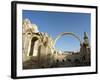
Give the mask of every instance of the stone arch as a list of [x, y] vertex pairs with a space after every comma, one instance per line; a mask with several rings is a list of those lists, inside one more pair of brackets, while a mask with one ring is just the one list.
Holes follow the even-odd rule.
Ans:
[[35, 43], [38, 39], [37, 37], [33, 37], [31, 40], [31, 44], [30, 47], [31, 45], [29, 55], [30, 56], [34, 55], [33, 54], [34, 47]]
[[35, 43], [38, 39], [40, 42], [40, 37], [36, 35], [35, 35], [31, 37], [29, 41], [28, 50], [27, 56], [33, 56], [33, 52]]
[[81, 44], [82, 43], [80, 37], [79, 39], [79, 35], [78, 37], [75, 33], [71, 32], [65, 32], [61, 33], [55, 38], [54, 43], [54, 48], [57, 41], [58, 40], [63, 36], [66, 35], [70, 35], [76, 38], [80, 43]]

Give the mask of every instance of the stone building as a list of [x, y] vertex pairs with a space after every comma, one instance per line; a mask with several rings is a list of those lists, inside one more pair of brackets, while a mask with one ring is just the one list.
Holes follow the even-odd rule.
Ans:
[[22, 47], [23, 45], [23, 68], [31, 68], [46, 67], [51, 66], [52, 62], [53, 55], [54, 49], [53, 44], [53, 40], [48, 33], [39, 32], [38, 29], [38, 28], [35, 24], [31, 24], [31, 22], [27, 19], [26, 18], [23, 22], [23, 43]]

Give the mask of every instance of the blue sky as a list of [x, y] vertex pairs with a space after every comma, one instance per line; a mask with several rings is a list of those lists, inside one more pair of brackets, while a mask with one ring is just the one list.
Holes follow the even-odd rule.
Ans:
[[[41, 11], [35, 11], [27, 10], [23, 10], [23, 19], [27, 19], [26, 18], [30, 19], [31, 22], [37, 25], [40, 32], [45, 32], [49, 33], [52, 37], [54, 40], [58, 34], [64, 32], [73, 32], [81, 38], [81, 40], [83, 40], [84, 32], [87, 32], [90, 40], [90, 29], [91, 31], [90, 26], [91, 26], [90, 23], [91, 25], [90, 21], [91, 15], [88, 13], [77, 13], [61, 12], [57, 12]], [[56, 44], [56, 48], [62, 51], [74, 51], [79, 50], [80, 44], [78, 40], [72, 36], [68, 35], [64, 35], [66, 36], [63, 36], [58, 40]]]

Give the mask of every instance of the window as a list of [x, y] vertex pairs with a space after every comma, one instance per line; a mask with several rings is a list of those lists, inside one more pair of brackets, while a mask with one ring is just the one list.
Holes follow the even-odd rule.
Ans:
[[64, 58], [62, 61], [63, 62], [65, 62]]
[[[29, 56], [33, 56], [33, 52], [35, 49], [34, 50], [35, 42], [39, 39], [37, 37], [33, 37], [31, 41], [31, 43], [30, 47], [31, 45], [30, 50]], [[35, 52], [34, 55], [36, 52], [35, 50]]]
[[58, 58], [56, 61], [59, 62]]

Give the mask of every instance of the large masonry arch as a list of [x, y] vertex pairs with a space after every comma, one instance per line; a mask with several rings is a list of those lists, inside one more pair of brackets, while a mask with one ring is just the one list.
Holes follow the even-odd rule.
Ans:
[[80, 43], [81, 44], [82, 43], [80, 37], [79, 39], [79, 35], [78, 37], [75, 33], [71, 32], [64, 32], [59, 34], [58, 34], [54, 41], [54, 48], [56, 44], [56, 43], [61, 37], [65, 35], [69, 35], [75, 37]]

